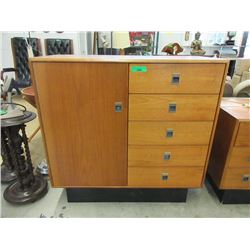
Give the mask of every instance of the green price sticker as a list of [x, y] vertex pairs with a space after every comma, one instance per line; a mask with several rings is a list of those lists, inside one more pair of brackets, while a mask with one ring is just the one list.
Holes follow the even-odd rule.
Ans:
[[147, 67], [145, 66], [132, 66], [132, 72], [147, 72]]

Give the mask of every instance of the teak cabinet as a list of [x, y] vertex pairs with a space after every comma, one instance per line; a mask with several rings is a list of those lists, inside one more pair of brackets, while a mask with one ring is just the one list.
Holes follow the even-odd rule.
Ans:
[[209, 161], [208, 172], [211, 181], [220, 199], [224, 203], [250, 203], [250, 98], [223, 98], [220, 109], [218, 121], [215, 133], [215, 136]]
[[226, 60], [209, 58], [189, 57], [92, 56], [84, 57], [64, 56], [35, 58], [31, 59], [32, 82], [35, 89], [39, 115], [53, 187], [78, 188], [82, 187], [165, 188], [197, 188], [202, 186], [205, 175], [216, 123], [225, 75], [227, 71], [228, 64]]

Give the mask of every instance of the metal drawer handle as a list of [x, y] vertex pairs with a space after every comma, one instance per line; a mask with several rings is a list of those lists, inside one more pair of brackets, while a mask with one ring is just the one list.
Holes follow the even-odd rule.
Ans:
[[170, 152], [164, 152], [163, 159], [166, 160], [170, 160], [171, 154]]
[[248, 162], [250, 162], [250, 155], [247, 159]]
[[168, 173], [162, 173], [161, 178], [163, 181], [167, 181], [168, 179]]
[[169, 103], [168, 110], [170, 113], [175, 113], [176, 111], [177, 106], [176, 103]]
[[114, 106], [115, 110], [115, 112], [122, 112], [122, 102], [115, 102]]
[[172, 73], [172, 78], [171, 83], [174, 85], [178, 85], [180, 82], [180, 74], [178, 73], [174, 73], [173, 75]]
[[173, 129], [169, 128], [171, 129], [167, 129], [166, 133], [166, 137], [170, 137], [169, 138], [173, 137], [174, 133]]
[[243, 175], [242, 181], [245, 182], [249, 182], [250, 178], [250, 175]]

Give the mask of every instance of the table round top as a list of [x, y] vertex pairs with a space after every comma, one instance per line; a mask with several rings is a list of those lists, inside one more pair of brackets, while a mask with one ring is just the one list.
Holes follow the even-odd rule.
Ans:
[[1, 128], [7, 127], [20, 125], [31, 121], [36, 118], [36, 114], [33, 112], [28, 111], [24, 111], [24, 112], [23, 116], [16, 117], [4, 119], [1, 119]]

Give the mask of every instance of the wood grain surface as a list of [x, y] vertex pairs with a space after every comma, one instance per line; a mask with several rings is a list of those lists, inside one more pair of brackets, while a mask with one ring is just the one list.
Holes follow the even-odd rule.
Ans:
[[250, 167], [250, 147], [233, 147], [230, 157], [228, 165], [228, 167]]
[[[128, 141], [129, 145], [208, 145], [211, 133], [213, 122], [151, 122], [129, 121], [129, 137]], [[167, 137], [166, 134], [168, 130], [173, 130], [173, 137]]]
[[[137, 121], [135, 120], [156, 121], [164, 120], [173, 121], [213, 121], [215, 116], [216, 107], [217, 107], [218, 95], [174, 95], [140, 94], [129, 94], [129, 120]], [[176, 104], [176, 112], [169, 112], [169, 105]]]
[[[132, 93], [168, 93], [166, 94], [175, 93], [191, 93], [218, 94], [220, 91], [220, 86], [222, 79], [224, 75], [224, 71], [225, 65], [221, 64], [170, 64], [138, 64], [147, 67], [147, 72], [132, 72], [132, 67], [139, 65], [137, 64], [130, 64], [129, 83], [129, 92]], [[178, 84], [173, 84], [172, 82], [173, 74], [179, 74], [180, 80]]]
[[[243, 168], [227, 168], [225, 171], [223, 180], [221, 186], [222, 189], [250, 189], [250, 167], [247, 167]], [[249, 176], [249, 180], [247, 181], [243, 181], [243, 176], [245, 175]]]
[[239, 128], [235, 142], [235, 146], [250, 146], [250, 117], [248, 122], [240, 122]]
[[[120, 186], [127, 185], [127, 110], [128, 88], [128, 65], [124, 64], [80, 63], [33, 63], [33, 82], [39, 105], [39, 114], [41, 119], [44, 137], [46, 143], [48, 160], [52, 175], [54, 187], [91, 186]], [[115, 112], [114, 106], [115, 102], [122, 102], [123, 105], [122, 112]]]
[[208, 166], [208, 172], [211, 177], [219, 188], [221, 187], [222, 178], [223, 178], [224, 169], [226, 165], [228, 160], [228, 156], [230, 153], [233, 142], [237, 132], [237, 129], [238, 125], [237, 120], [232, 117], [226, 112], [222, 109], [220, 109], [219, 118], [218, 116], [218, 121], [215, 132], [214, 139], [212, 147], [209, 161]]
[[[199, 166], [203, 167], [205, 163], [207, 152], [207, 146], [134, 146], [130, 145], [128, 149], [128, 166], [175, 166], [179, 167], [184, 166], [190, 167]], [[166, 156], [170, 155], [169, 160]]]
[[[203, 173], [203, 168], [178, 167], [128, 167], [128, 184], [132, 186], [144, 187], [157, 186], [161, 187], [184, 188], [197, 188], [201, 186], [202, 177]], [[162, 175], [168, 175], [168, 180], [162, 180]]]

